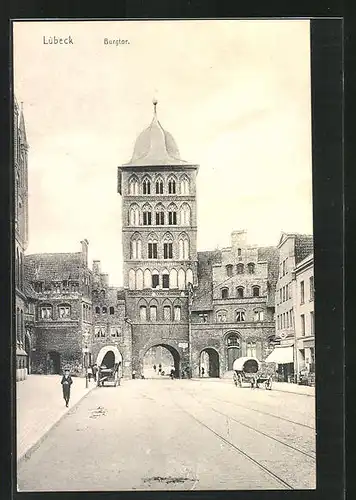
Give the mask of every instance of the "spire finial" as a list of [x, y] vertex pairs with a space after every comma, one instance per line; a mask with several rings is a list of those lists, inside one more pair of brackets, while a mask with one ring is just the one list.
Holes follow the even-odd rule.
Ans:
[[154, 98], [152, 102], [153, 102], [154, 108], [154, 113], [156, 116], [156, 107], [158, 102], [156, 98]]

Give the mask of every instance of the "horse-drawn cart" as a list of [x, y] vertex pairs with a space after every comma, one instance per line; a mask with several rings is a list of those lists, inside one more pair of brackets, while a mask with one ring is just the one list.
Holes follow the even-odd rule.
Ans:
[[260, 365], [259, 361], [255, 358], [251, 357], [240, 357], [234, 361], [233, 366], [234, 373], [233, 378], [234, 382], [237, 387], [242, 387], [244, 383], [248, 383], [251, 388], [258, 388], [262, 383], [267, 391], [272, 389], [272, 376], [264, 374], [260, 372]]
[[115, 364], [112, 368], [100, 367], [99, 366], [97, 377], [97, 385], [98, 387], [102, 387], [107, 383], [113, 383], [115, 387], [119, 385], [120, 385], [119, 367], [119, 363], [115, 363]]

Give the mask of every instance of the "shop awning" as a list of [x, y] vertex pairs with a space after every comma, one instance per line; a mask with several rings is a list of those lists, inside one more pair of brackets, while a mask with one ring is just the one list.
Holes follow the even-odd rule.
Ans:
[[265, 361], [268, 362], [274, 362], [278, 364], [282, 364], [293, 363], [294, 359], [293, 350], [293, 346], [276, 346], [266, 359]]

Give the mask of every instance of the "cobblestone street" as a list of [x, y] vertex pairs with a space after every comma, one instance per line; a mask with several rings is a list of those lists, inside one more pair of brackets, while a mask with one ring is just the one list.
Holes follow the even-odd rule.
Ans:
[[120, 387], [95, 388], [63, 417], [35, 450], [18, 463], [18, 491], [144, 490], [255, 489], [315, 489], [315, 399], [311, 394], [288, 392], [274, 388], [271, 392], [263, 389], [237, 388], [231, 382], [207, 380], [125, 380]]

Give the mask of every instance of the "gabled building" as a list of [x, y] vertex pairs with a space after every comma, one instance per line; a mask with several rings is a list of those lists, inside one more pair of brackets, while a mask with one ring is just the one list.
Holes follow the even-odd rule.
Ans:
[[274, 247], [259, 247], [248, 244], [246, 231], [234, 231], [231, 236], [231, 246], [214, 252], [202, 252], [198, 254], [198, 286], [194, 294], [192, 306], [192, 330], [193, 374], [198, 376], [203, 365], [205, 374], [215, 377], [221, 376], [227, 371], [232, 370], [232, 365], [235, 359], [241, 356], [253, 356], [263, 361], [271, 350], [275, 335], [274, 312], [274, 298], [278, 265], [278, 250]]
[[295, 379], [295, 371], [296, 345], [295, 341], [296, 325], [296, 305], [295, 286], [294, 281], [295, 277], [294, 272], [299, 263], [313, 251], [313, 236], [309, 235], [294, 233], [282, 233], [278, 246], [279, 254], [279, 270], [276, 288], [275, 301], [276, 341], [276, 347], [274, 352], [269, 356], [268, 361], [277, 363], [279, 380], [284, 381], [291, 381]]

